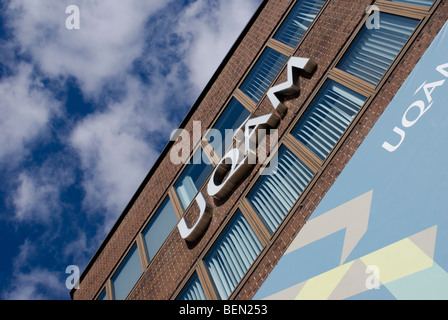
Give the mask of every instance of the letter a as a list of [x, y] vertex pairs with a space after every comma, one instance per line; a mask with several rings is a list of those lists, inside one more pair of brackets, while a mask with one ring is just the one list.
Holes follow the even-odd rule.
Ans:
[[71, 15], [67, 17], [66, 22], [66, 28], [70, 30], [73, 29], [80, 29], [80, 11], [78, 6], [74, 5], [71, 5], [66, 8], [66, 14], [70, 14]]
[[79, 289], [79, 282], [80, 272], [79, 267], [78, 267], [74, 265], [71, 265], [66, 268], [66, 273], [69, 274], [71, 274], [67, 277], [66, 282], [66, 288], [70, 290], [74, 288], [75, 289]]
[[373, 29], [380, 29], [380, 11], [378, 7], [374, 5], [372, 5], [368, 7], [367, 6], [366, 13], [369, 14], [373, 12], [368, 18], [366, 22], [366, 28], [370, 30]]

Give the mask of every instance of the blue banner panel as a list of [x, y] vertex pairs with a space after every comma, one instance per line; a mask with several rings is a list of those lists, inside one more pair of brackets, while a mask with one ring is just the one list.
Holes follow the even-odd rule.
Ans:
[[253, 299], [448, 299], [448, 168], [447, 163], [448, 151], [448, 26], [446, 23], [435, 39], [324, 198]]

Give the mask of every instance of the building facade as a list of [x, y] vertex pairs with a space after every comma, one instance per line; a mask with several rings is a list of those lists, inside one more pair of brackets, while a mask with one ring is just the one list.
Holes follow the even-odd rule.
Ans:
[[[426, 171], [444, 158], [440, 146], [444, 141], [443, 123], [423, 123], [425, 119], [444, 120], [442, 107], [448, 74], [447, 39], [445, 24], [448, 18], [448, 3], [440, 0], [266, 0], [261, 5], [180, 126], [178, 133], [169, 143], [82, 274], [79, 289], [71, 291], [72, 299], [148, 299], [155, 300], [194, 299], [288, 299], [407, 298], [408, 285], [420, 292], [430, 292], [437, 298], [448, 296], [443, 283], [448, 280], [448, 254], [444, 240], [448, 235], [448, 219], [441, 211], [446, 171]], [[248, 164], [248, 156], [252, 151], [258, 161]], [[411, 172], [420, 172], [418, 180], [410, 180]], [[240, 128], [242, 135], [233, 140], [234, 131]], [[419, 140], [412, 140], [418, 129], [422, 131]], [[395, 203], [384, 195], [394, 195]], [[371, 142], [381, 132], [378, 142]]]

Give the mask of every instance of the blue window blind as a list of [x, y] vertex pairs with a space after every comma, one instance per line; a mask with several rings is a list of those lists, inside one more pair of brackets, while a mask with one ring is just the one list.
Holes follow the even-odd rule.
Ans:
[[427, 7], [425, 8], [430, 8], [434, 2], [434, 0], [390, 0], [388, 1], [400, 3], [413, 5], [418, 6]]
[[220, 138], [210, 134], [207, 137], [207, 139], [213, 148], [219, 158], [223, 158], [222, 157], [225, 151], [230, 144], [234, 133], [233, 131], [239, 128], [243, 123], [250, 115], [250, 113], [237, 99], [233, 98], [229, 103], [224, 111], [221, 115], [216, 123], [213, 128], [219, 131], [221, 136]]
[[366, 81], [376, 86], [413, 32], [420, 20], [403, 17], [381, 12], [380, 15], [380, 29], [368, 29], [365, 25], [342, 58], [337, 67], [342, 70]]
[[200, 282], [197, 274], [195, 273], [191, 279], [189, 281], [180, 294], [177, 298], [177, 300], [206, 300], [206, 297], [202, 286]]
[[286, 147], [282, 146], [278, 152], [278, 164], [276, 172], [272, 174], [262, 176], [258, 181], [247, 197], [250, 202], [270, 232], [274, 233], [286, 215], [295, 203], [314, 175], [310, 169]]
[[264, 51], [254, 66], [241, 86], [240, 89], [256, 103], [258, 103], [286, 61], [288, 57], [268, 47]]
[[294, 6], [281, 26], [275, 34], [274, 39], [295, 48], [321, 9], [325, 2], [325, 0], [299, 0]]
[[165, 241], [168, 236], [178, 222], [178, 219], [173, 206], [169, 198], [166, 198], [142, 233], [146, 248], [147, 255], [149, 260], [152, 260], [155, 255]]
[[237, 211], [232, 219], [226, 227], [223, 232], [204, 259], [205, 264], [209, 272], [219, 296], [222, 299], [227, 299], [254, 261], [262, 249], [262, 245], [251, 228], [249, 224], [241, 212]]
[[193, 157], [193, 161], [188, 165], [174, 186], [179, 199], [184, 210], [188, 207], [207, 178], [213, 169], [213, 167], [211, 164], [207, 164], [202, 158], [202, 149], [199, 149]]
[[318, 94], [296, 126], [292, 131], [292, 135], [296, 138], [319, 158], [323, 160], [327, 157], [357, 113], [365, 101], [365, 97], [329, 79], [321, 89]]
[[138, 280], [141, 275], [143, 271], [138, 251], [136, 243], [134, 245], [121, 265], [117, 271], [111, 279], [114, 295], [114, 300], [124, 300], [130, 292]]

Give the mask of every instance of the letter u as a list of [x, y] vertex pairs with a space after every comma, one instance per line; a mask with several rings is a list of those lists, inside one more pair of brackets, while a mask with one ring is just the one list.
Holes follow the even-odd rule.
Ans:
[[392, 130], [396, 133], [400, 135], [401, 139], [399, 143], [395, 146], [393, 146], [387, 142], [384, 142], [382, 146], [385, 149], [390, 152], [394, 152], [397, 148], [398, 149], [404, 140], [405, 136], [405, 132], [401, 129], [397, 127], [396, 127]]

